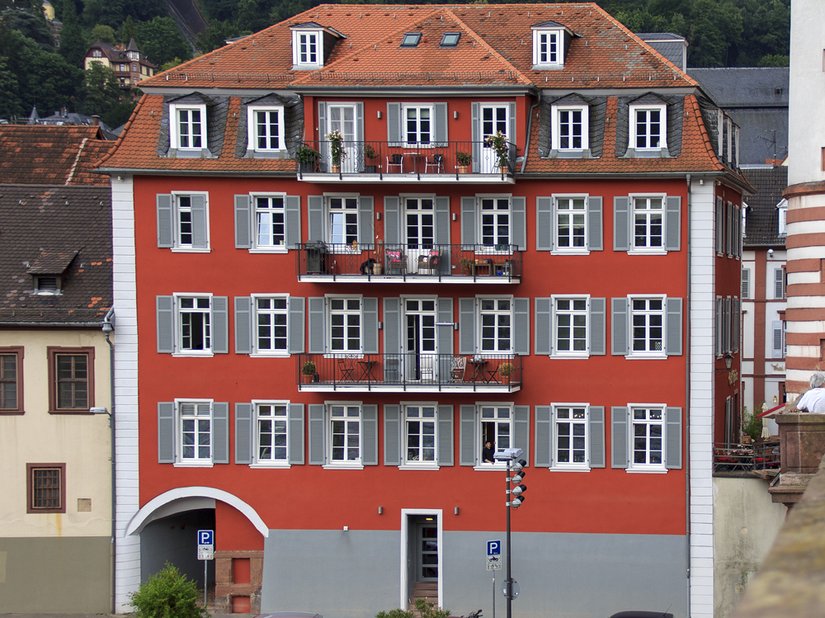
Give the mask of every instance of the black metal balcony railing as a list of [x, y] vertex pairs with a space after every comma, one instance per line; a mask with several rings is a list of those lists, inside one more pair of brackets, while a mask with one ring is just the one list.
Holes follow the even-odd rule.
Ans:
[[515, 245], [491, 245], [425, 244], [420, 245], [398, 244], [359, 245], [355, 243], [345, 245], [317, 242], [301, 245], [298, 255], [298, 277], [309, 275], [334, 277], [343, 276], [354, 276], [369, 279], [380, 277], [405, 279], [419, 277], [469, 277], [475, 280], [495, 277], [497, 281], [504, 282], [518, 281], [522, 274], [522, 256]]
[[714, 446], [714, 452], [713, 467], [714, 473], [753, 473], [760, 476], [778, 473], [780, 466], [780, 445], [775, 440], [748, 444], [719, 444]]
[[500, 157], [491, 145], [483, 141], [408, 143], [346, 141], [342, 143], [342, 156], [339, 161], [334, 161], [329, 141], [304, 142], [295, 153], [299, 178], [306, 174], [334, 174], [339, 176], [368, 174], [389, 175], [415, 175], [419, 178], [423, 175], [454, 175], [458, 177], [474, 174], [509, 176], [515, 171], [517, 147], [509, 141]]
[[508, 390], [512, 387], [520, 387], [522, 378], [522, 358], [517, 355], [502, 354], [477, 356], [429, 353], [419, 353], [354, 355], [350, 354], [298, 354], [298, 382], [303, 387], [327, 387], [369, 390], [381, 386], [405, 388], [412, 387], [431, 387], [435, 390], [463, 390], [494, 390], [498, 387]]

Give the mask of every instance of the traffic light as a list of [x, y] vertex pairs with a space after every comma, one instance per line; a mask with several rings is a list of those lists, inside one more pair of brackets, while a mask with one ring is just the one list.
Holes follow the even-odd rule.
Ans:
[[524, 502], [525, 498], [524, 494], [527, 490], [527, 486], [521, 483], [526, 475], [523, 470], [527, 463], [524, 459], [520, 459], [514, 461], [511, 467], [512, 475], [509, 480], [509, 490], [510, 497], [509, 506], [513, 508], [518, 508]]

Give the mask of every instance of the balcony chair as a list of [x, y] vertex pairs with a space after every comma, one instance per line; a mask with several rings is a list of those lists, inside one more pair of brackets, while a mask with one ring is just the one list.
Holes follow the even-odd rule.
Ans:
[[429, 274], [431, 275], [437, 273], [440, 265], [440, 251], [437, 249], [431, 249], [427, 254], [423, 254], [418, 256], [417, 272], [420, 274]]
[[387, 249], [385, 252], [385, 273], [388, 275], [395, 274], [399, 274], [403, 275], [406, 271], [406, 263], [404, 254], [401, 249]]
[[450, 375], [453, 382], [464, 382], [464, 375], [466, 367], [467, 359], [465, 356], [456, 356], [452, 358], [450, 370]]
[[436, 174], [442, 173], [444, 165], [444, 155], [439, 153], [440, 154], [434, 154], [426, 157], [425, 162], [425, 173], [429, 173], [432, 168]]
[[386, 157], [386, 173], [391, 173], [394, 167], [398, 174], [399, 173], [403, 173], [403, 154], [391, 154]]
[[337, 361], [339, 377], [339, 381], [355, 381], [355, 368], [351, 359], [345, 358], [339, 358]]

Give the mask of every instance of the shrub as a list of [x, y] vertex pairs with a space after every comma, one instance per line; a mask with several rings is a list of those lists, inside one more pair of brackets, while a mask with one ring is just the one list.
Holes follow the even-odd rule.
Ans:
[[[449, 610], [439, 608], [433, 603], [424, 599], [416, 599], [415, 606], [420, 618], [450, 618], [450, 614]], [[375, 618], [415, 618], [415, 613], [411, 611], [399, 609], [395, 609], [388, 611], [382, 611], [377, 614]]]
[[131, 601], [136, 610], [138, 618], [205, 618], [209, 615], [198, 603], [199, 593], [196, 583], [184, 575], [174, 566], [167, 563], [165, 567], [146, 581], [132, 597]]

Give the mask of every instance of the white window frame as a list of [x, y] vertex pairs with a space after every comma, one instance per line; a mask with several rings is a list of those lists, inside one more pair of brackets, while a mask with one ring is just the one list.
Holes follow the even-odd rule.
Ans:
[[747, 300], [752, 299], [751, 292], [751, 270], [748, 266], [743, 266], [741, 270], [741, 288], [740, 293], [742, 300]]
[[[362, 402], [348, 401], [331, 401], [325, 403], [325, 421], [327, 424], [326, 463], [324, 468], [340, 468], [363, 469], [363, 406]], [[358, 426], [358, 432], [357, 436], [358, 444], [358, 457], [355, 459], [343, 459], [337, 460], [333, 458], [335, 435], [333, 428], [338, 417], [334, 414], [336, 408], [341, 408], [345, 411], [353, 408], [357, 408], [358, 414], [357, 418]], [[354, 435], [347, 432], [344, 437]], [[351, 418], [343, 415], [342, 419]], [[349, 445], [343, 448], [351, 448]]]
[[[578, 254], [585, 255], [589, 254], [589, 237], [588, 206], [589, 194], [553, 194], [553, 233], [554, 237], [553, 244], [553, 254]], [[561, 246], [560, 240], [561, 220], [563, 214], [568, 220], [568, 229], [574, 229], [571, 219], [579, 214], [579, 210], [569, 207], [569, 206], [562, 208], [562, 202], [571, 202], [582, 199], [583, 207], [580, 212], [583, 220], [582, 226], [584, 231], [584, 243], [582, 247], [574, 246]], [[567, 237], [573, 237], [572, 233]]]
[[[515, 304], [513, 296], [501, 295], [485, 295], [476, 297], [477, 326], [476, 341], [478, 342], [477, 349], [479, 356], [505, 354], [512, 354], [514, 349], [515, 327]], [[483, 349], [484, 340], [483, 335], [485, 326], [482, 319], [486, 315], [492, 315], [495, 319], [495, 324], [493, 327], [496, 332], [493, 340], [495, 344], [494, 349]], [[505, 348], [500, 346], [501, 341], [498, 335], [498, 329], [505, 327], [499, 324], [500, 318], [504, 316], [509, 317], [509, 326], [510, 332], [509, 343], [509, 347]], [[483, 310], [482, 304], [488, 301], [493, 301], [496, 306], [490, 310]], [[501, 301], [507, 301], [510, 305], [509, 310], [504, 310], [497, 307]]]
[[[289, 410], [290, 402], [279, 400], [253, 400], [252, 404], [254, 416], [254, 431], [253, 460], [252, 467], [279, 468], [289, 468]], [[276, 432], [274, 427], [276, 420], [282, 420], [284, 424], [284, 458], [271, 457], [267, 459], [261, 458], [260, 454], [262, 445], [261, 440], [261, 423], [268, 420], [272, 423], [271, 430], [272, 437], [268, 446], [272, 449], [281, 447], [272, 445]], [[262, 406], [270, 406], [274, 412], [276, 408], [283, 408], [283, 414], [271, 414], [264, 416], [260, 414]]]
[[[554, 403], [553, 407], [553, 437], [551, 447], [553, 451], [553, 465], [550, 470], [557, 471], [590, 471], [590, 457], [589, 404], [585, 403]], [[561, 435], [558, 427], [564, 424], [569, 425], [571, 429], [575, 426], [582, 426], [584, 431], [583, 435], [584, 445], [584, 462], [563, 462], [559, 461], [560, 446], [559, 446]], [[584, 410], [584, 418], [569, 418], [563, 419], [559, 418], [561, 411], [568, 410], [572, 412], [580, 409]], [[566, 450], [574, 450], [571, 444]], [[573, 436], [571, 431], [570, 437], [574, 438], [582, 436]]]
[[[551, 112], [552, 121], [551, 132], [551, 148], [556, 151], [563, 152], [580, 152], [589, 149], [589, 107], [586, 105], [551, 105]], [[562, 122], [561, 115], [565, 112], [581, 112], [581, 145], [578, 147], [562, 147], [562, 129], [567, 123]], [[568, 135], [568, 139], [573, 139]]]
[[[250, 202], [252, 213], [252, 222], [253, 226], [252, 241], [252, 246], [250, 251], [254, 252], [275, 253], [287, 253], [286, 240], [287, 229], [286, 216], [286, 193], [254, 193], [250, 194]], [[268, 200], [271, 205], [272, 200], [281, 199], [281, 206], [280, 210], [282, 215], [283, 239], [279, 244], [264, 244], [260, 243], [260, 237], [259, 233], [261, 225], [259, 217], [266, 212], [275, 213], [279, 209], [273, 208], [259, 208], [258, 199]], [[270, 219], [269, 225], [271, 230], [273, 225]], [[272, 237], [275, 237], [274, 232]]]
[[[635, 193], [629, 195], [629, 215], [631, 220], [629, 246], [629, 253], [666, 254], [667, 216], [667, 194], [655, 193]], [[646, 219], [645, 245], [636, 245], [636, 218], [637, 212], [644, 215]], [[659, 246], [650, 244], [654, 237], [651, 231], [653, 216], [657, 212], [661, 212]], [[650, 208], [650, 200], [660, 200], [661, 207], [657, 210]], [[637, 208], [637, 200], [645, 202], [645, 208]]]
[[[552, 357], [565, 358], [587, 358], [590, 354], [590, 295], [551, 295], [552, 309]], [[559, 315], [577, 316], [583, 315], [585, 319], [585, 350], [559, 350]], [[560, 301], [584, 301], [585, 306], [584, 309], [570, 309], [562, 312], [559, 308]], [[571, 321], [570, 330], [574, 328]], [[572, 336], [571, 341], [576, 340]]]
[[[512, 195], [477, 195], [477, 228], [476, 232], [478, 241], [476, 248], [476, 253], [491, 254], [512, 254], [513, 236], [513, 224]], [[483, 236], [485, 210], [484, 206], [485, 202], [492, 200], [493, 208], [486, 212], [493, 212], [494, 226], [493, 238], [496, 244], [490, 245], [485, 245]], [[507, 222], [507, 233], [508, 237], [506, 242], [502, 242], [498, 235], [498, 219], [502, 214], [506, 214]], [[507, 202], [506, 212], [498, 208], [503, 200]], [[506, 245], [506, 249], [499, 248]]]
[[[329, 295], [326, 297], [327, 335], [327, 352], [330, 354], [350, 354], [358, 356], [363, 355], [363, 342], [364, 320], [363, 312], [364, 306], [363, 301], [363, 297], [358, 295]], [[344, 316], [344, 348], [340, 349], [333, 349], [333, 318], [336, 314]], [[348, 327], [346, 317], [353, 315], [358, 315], [358, 348], [349, 348], [345, 345], [347, 340], [346, 331]], [[345, 307], [340, 310], [333, 310], [333, 302], [344, 300]], [[353, 309], [347, 307], [350, 301], [358, 301], [358, 308], [357, 312]]]
[[783, 198], [776, 206], [777, 210], [778, 218], [778, 232], [777, 232], [779, 236], [787, 236], [787, 216], [788, 204], [787, 200]]
[[[404, 104], [401, 106], [402, 140], [405, 147], [414, 148], [420, 147], [425, 148], [431, 148], [435, 146], [435, 106], [432, 104]], [[416, 113], [415, 123], [416, 125], [415, 134], [418, 139], [415, 141], [409, 141], [408, 124], [407, 112], [415, 109]], [[429, 113], [429, 124], [428, 141], [421, 140], [422, 135], [421, 124], [421, 111], [426, 109]]]
[[[506, 467], [506, 461], [495, 461], [491, 463], [487, 463], [482, 460], [482, 454], [485, 442], [484, 423], [496, 424], [495, 434], [496, 439], [492, 441], [494, 449], [513, 447], [515, 426], [514, 421], [514, 404], [502, 402], [476, 402], [476, 418], [475, 431], [479, 441], [477, 451], [475, 455], [476, 461], [475, 470], [500, 470]], [[508, 442], [506, 446], [500, 444], [498, 425], [508, 425]], [[494, 417], [489, 420], [485, 421], [483, 416], [485, 408], [492, 409]], [[503, 410], [507, 410], [507, 420], [499, 416]]]
[[[324, 194], [324, 217], [325, 235], [326, 241], [334, 253], [356, 253], [360, 252], [358, 244], [361, 223], [360, 218], [360, 194], [355, 193], [349, 194], [334, 193], [336, 194]], [[348, 242], [336, 243], [333, 240], [333, 226], [332, 216], [334, 212], [342, 213], [344, 220], [344, 239], [346, 239], [346, 229], [347, 225], [346, 220], [349, 215], [354, 215], [356, 231], [354, 239]], [[333, 207], [333, 201], [340, 200], [342, 207]], [[354, 203], [354, 208], [346, 205], [351, 199]]]
[[[174, 328], [175, 356], [213, 356], [214, 322], [212, 312], [212, 303], [213, 295], [209, 293], [175, 293], [173, 297], [174, 301]], [[184, 348], [183, 342], [184, 334], [183, 313], [201, 314], [205, 315], [204, 330], [204, 345], [203, 349]], [[182, 308], [182, 301], [191, 299], [197, 301], [208, 300], [208, 308], [196, 307], [188, 308], [185, 312]]]
[[[214, 442], [213, 438], [214, 420], [214, 399], [196, 399], [174, 399], [175, 409], [176, 433], [176, 451], [175, 466], [183, 467], [187, 466], [202, 467], [209, 467], [213, 466]], [[209, 457], [184, 457], [184, 420], [196, 419], [194, 435], [194, 452], [197, 453], [198, 442], [197, 438], [201, 433], [197, 426], [198, 408], [204, 405], [208, 406]], [[195, 414], [184, 415], [182, 411], [182, 405], [195, 405]]]
[[[175, 150], [199, 152], [208, 148], [207, 135], [207, 112], [205, 104], [175, 104], [173, 103], [169, 105], [170, 122], [170, 148]], [[197, 133], [190, 131], [184, 136], [181, 131], [181, 113], [183, 112], [190, 114], [197, 111], [200, 115], [200, 129]], [[201, 146], [195, 146], [191, 144], [183, 145], [186, 140], [194, 141], [195, 137], [201, 140]], [[188, 124], [192, 124], [191, 116], [188, 120]]]
[[[292, 30], [293, 65], [297, 68], [307, 69], [323, 67], [324, 62], [323, 37], [323, 31], [320, 29], [309, 29], [301, 28]], [[305, 51], [303, 45], [312, 45], [311, 39], [314, 39], [314, 59], [308, 47]]]
[[[289, 357], [289, 296], [278, 294], [253, 294], [251, 298], [253, 319], [252, 326], [253, 331], [252, 352], [252, 356], [275, 357]], [[273, 349], [269, 350], [260, 348], [259, 327], [259, 316], [263, 314], [276, 315], [283, 315], [285, 320], [284, 328], [286, 329], [285, 341], [283, 349]], [[259, 309], [258, 302], [262, 300], [284, 300], [284, 305], [283, 309], [276, 309], [268, 308], [263, 310]], [[270, 319], [270, 329], [274, 328]]]
[[[403, 452], [401, 469], [438, 469], [439, 465], [438, 458], [438, 402], [401, 402], [403, 429], [402, 446]], [[417, 423], [419, 427], [428, 422], [432, 422], [433, 430], [432, 436], [433, 440], [433, 458], [429, 460], [411, 458], [409, 453], [410, 423]], [[432, 409], [432, 417], [417, 416], [413, 418], [409, 416], [409, 411], [414, 408], [419, 410]], [[426, 447], [419, 444], [419, 452]], [[424, 435], [420, 433], [419, 438]]]
[[[629, 403], [628, 408], [628, 467], [627, 472], [642, 472], [667, 473], [666, 463], [667, 459], [666, 446], [666, 433], [667, 429], [666, 422], [666, 405], [660, 404]], [[658, 426], [660, 429], [660, 438], [661, 442], [660, 455], [661, 463], [651, 463], [647, 461], [643, 463], [635, 462], [634, 444], [636, 425], [643, 425], [648, 429], [645, 433], [646, 447], [645, 446], [646, 460], [650, 460], [653, 452], [651, 441], [657, 438], [651, 435], [650, 428]], [[648, 414], [646, 419], [637, 422], [633, 413], [637, 411], [646, 410]], [[659, 420], [649, 418], [651, 411], [658, 412], [660, 416]]]
[[[664, 104], [631, 104], [629, 107], [629, 130], [630, 136], [629, 145], [629, 149], [637, 151], [659, 151], [667, 148], [667, 106]], [[650, 130], [651, 120], [648, 118], [645, 122], [645, 126], [647, 127], [645, 143], [641, 146], [637, 146], [637, 121], [639, 114], [648, 114], [654, 111], [659, 111], [659, 124], [658, 145], [652, 147], [653, 135]]]
[[[209, 225], [210, 226], [208, 213], [209, 209], [208, 192], [191, 191], [179, 192], [172, 191], [172, 246], [171, 250], [174, 252], [186, 252], [205, 253], [210, 251], [209, 243], [210, 233]], [[205, 218], [207, 243], [207, 247], [203, 248], [194, 248], [191, 241], [187, 243], [182, 242], [182, 229], [181, 212], [189, 212], [190, 216], [189, 224], [190, 228], [190, 234], [194, 241], [194, 229], [191, 217], [191, 198], [196, 195], [203, 195], [205, 202], [207, 215]], [[190, 206], [182, 207], [180, 202], [181, 198], [190, 198]]]
[[[284, 110], [284, 106], [249, 106], [248, 111], [247, 125], [248, 131], [248, 142], [247, 149], [251, 151], [260, 152], [280, 152], [285, 150], [285, 139]], [[272, 125], [271, 118], [272, 113], [277, 116], [277, 126], [278, 130], [277, 143], [273, 144], [272, 135], [261, 136], [258, 131], [257, 113], [262, 113], [267, 114], [267, 120], [266, 125], [268, 134]], [[261, 147], [257, 144], [262, 137], [267, 141], [267, 146]]]
[[[564, 38], [562, 29], [535, 28], [533, 31], [533, 66], [537, 68], [559, 68], [563, 66], [564, 62]], [[551, 45], [555, 45], [555, 52], [551, 51]]]
[[[628, 296], [627, 313], [627, 322], [628, 358], [652, 358], [659, 359], [667, 357], [666, 343], [667, 339], [667, 297], [663, 295], [656, 295], [641, 294]], [[661, 315], [661, 350], [650, 349], [655, 340], [651, 335], [650, 330], [657, 327], [650, 325], [650, 318], [647, 319], [644, 327], [646, 332], [645, 341], [645, 350], [634, 350], [634, 316], [654, 316]], [[661, 311], [656, 311], [649, 309], [634, 311], [634, 301], [661, 301]]]

